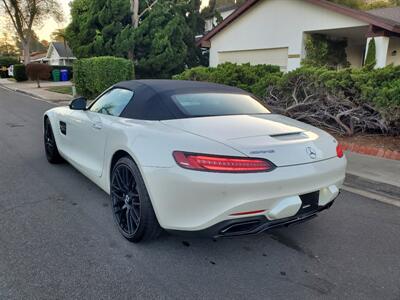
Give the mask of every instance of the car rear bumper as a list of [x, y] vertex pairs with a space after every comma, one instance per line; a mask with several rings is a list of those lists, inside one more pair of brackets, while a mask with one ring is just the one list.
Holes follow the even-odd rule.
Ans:
[[292, 217], [271, 221], [264, 216], [240, 218], [231, 220], [226, 220], [205, 229], [197, 231], [189, 231], [167, 230], [170, 232], [177, 235], [206, 238], [210, 237], [215, 238], [225, 238], [248, 235], [256, 235], [274, 228], [285, 227], [296, 224], [302, 223], [317, 217], [319, 212], [330, 208], [334, 202], [333, 200], [324, 206], [320, 206], [315, 210], [305, 213], [299, 213]]
[[[271, 172], [246, 174], [229, 174], [202, 172], [183, 169], [177, 166], [169, 168], [145, 167], [141, 170], [156, 214], [161, 227], [168, 230], [187, 231], [202, 231], [224, 222], [234, 222], [248, 218], [260, 218], [271, 224], [279, 223], [285, 219], [295, 217], [304, 206], [302, 197], [311, 193], [318, 193], [317, 207], [325, 207], [336, 198], [345, 177], [346, 159], [334, 158], [313, 163], [286, 167], [279, 167]], [[255, 212], [259, 212], [254, 214], [241, 214], [245, 212]]]

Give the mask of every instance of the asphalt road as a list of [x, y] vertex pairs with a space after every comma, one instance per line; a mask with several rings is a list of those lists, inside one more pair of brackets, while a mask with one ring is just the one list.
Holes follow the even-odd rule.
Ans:
[[0, 299], [125, 299], [129, 298], [242, 299], [248, 298], [269, 299], [400, 299], [400, 209], [344, 191], [333, 207], [310, 222], [252, 237], [218, 240], [189, 239], [165, 234], [155, 242], [137, 245], [129, 243], [121, 237], [114, 225], [108, 196], [68, 164], [55, 166], [47, 163], [43, 151], [41, 121], [42, 113], [52, 105], [15, 93], [0, 89]]

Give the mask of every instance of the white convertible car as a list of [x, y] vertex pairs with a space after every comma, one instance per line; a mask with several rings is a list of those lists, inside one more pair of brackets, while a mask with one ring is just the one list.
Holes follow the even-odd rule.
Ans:
[[114, 217], [119, 230], [124, 237], [133, 242], [155, 238], [163, 229], [174, 232], [196, 234], [213, 237], [225, 237], [259, 233], [275, 227], [292, 224], [312, 218], [320, 211], [330, 207], [337, 196], [345, 177], [346, 160], [339, 144], [332, 136], [317, 128], [283, 116], [271, 113], [250, 94], [239, 89], [210, 83], [164, 80], [139, 80], [118, 83], [107, 90], [88, 106], [84, 98], [78, 98], [72, 101], [69, 107], [59, 107], [48, 110], [44, 116], [44, 137], [46, 157], [51, 164], [66, 160], [110, 195]]

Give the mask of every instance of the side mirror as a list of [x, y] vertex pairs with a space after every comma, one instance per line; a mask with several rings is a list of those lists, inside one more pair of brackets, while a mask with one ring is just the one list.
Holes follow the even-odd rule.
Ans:
[[86, 110], [87, 102], [86, 98], [82, 97], [80, 97], [73, 100], [72, 101], [69, 106], [71, 110]]

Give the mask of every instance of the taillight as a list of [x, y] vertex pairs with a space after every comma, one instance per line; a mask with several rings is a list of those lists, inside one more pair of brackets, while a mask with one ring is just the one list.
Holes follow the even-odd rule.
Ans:
[[342, 146], [339, 144], [338, 144], [336, 148], [336, 152], [338, 157], [341, 158], [345, 155], [344, 154]]
[[252, 158], [231, 157], [203, 154], [187, 153], [179, 151], [175, 151], [173, 154], [174, 158], [178, 165], [184, 168], [201, 171], [236, 173], [266, 172], [271, 171], [276, 167], [272, 163], [264, 159]]

